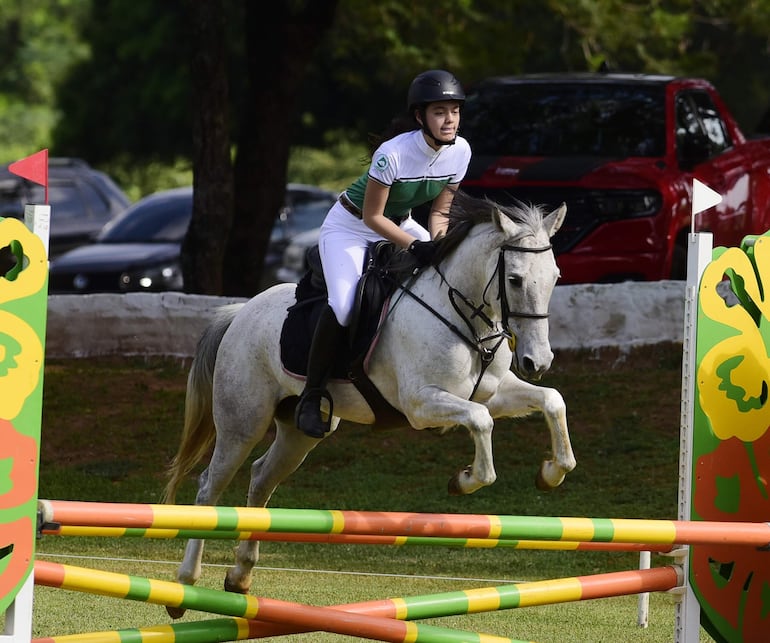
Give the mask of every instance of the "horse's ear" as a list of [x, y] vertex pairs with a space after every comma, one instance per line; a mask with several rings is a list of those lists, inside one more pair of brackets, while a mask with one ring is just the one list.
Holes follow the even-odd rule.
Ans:
[[492, 220], [496, 227], [508, 236], [513, 236], [516, 232], [516, 227], [512, 220], [501, 211], [499, 207], [494, 207], [492, 215]]
[[545, 228], [548, 232], [550, 238], [560, 229], [565, 219], [567, 208], [565, 203], [562, 203], [560, 207], [544, 217], [543, 223]]

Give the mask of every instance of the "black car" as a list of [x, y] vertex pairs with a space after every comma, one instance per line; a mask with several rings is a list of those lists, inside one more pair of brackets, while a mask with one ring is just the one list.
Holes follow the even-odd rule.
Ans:
[[[77, 248], [51, 261], [49, 276], [49, 294], [62, 294], [184, 291], [184, 286], [180, 263], [181, 244], [188, 228], [192, 213], [193, 192], [191, 187], [183, 187], [159, 192], [145, 197], [130, 207], [121, 215], [106, 225], [94, 243]], [[288, 184], [286, 192], [286, 201], [275, 222], [265, 264], [265, 271], [271, 268], [270, 261], [278, 262], [286, 245], [298, 232], [318, 226], [336, 199], [336, 193], [313, 186], [298, 184]]]
[[[72, 248], [93, 241], [104, 225], [128, 207], [131, 201], [112, 179], [79, 158], [48, 158], [48, 202], [51, 207], [49, 242], [49, 257], [53, 258]], [[7, 164], [0, 167], [0, 217], [11, 217], [23, 220], [25, 204], [45, 204], [45, 187], [11, 173]]]

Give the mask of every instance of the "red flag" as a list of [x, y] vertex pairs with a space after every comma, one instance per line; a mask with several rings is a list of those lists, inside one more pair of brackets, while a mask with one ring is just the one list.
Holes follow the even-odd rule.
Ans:
[[45, 203], [48, 204], [48, 150], [44, 149], [32, 155], [18, 161], [12, 163], [8, 166], [8, 170], [12, 173], [36, 183], [43, 185], [45, 188]]

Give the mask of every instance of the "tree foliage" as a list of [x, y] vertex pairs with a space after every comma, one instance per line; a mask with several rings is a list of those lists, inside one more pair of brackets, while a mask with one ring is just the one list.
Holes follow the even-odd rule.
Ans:
[[91, 57], [71, 68], [69, 75], [59, 87], [58, 106], [64, 116], [54, 131], [52, 147], [61, 155], [83, 156], [93, 163], [100, 164], [122, 157], [129, 163], [157, 160], [170, 161], [179, 155], [190, 157], [192, 150], [190, 96], [188, 22], [183, 0], [166, 0], [160, 3], [149, 0], [100, 0], [91, 4], [91, 11], [82, 24], [83, 39], [90, 45]]
[[79, 33], [79, 28], [86, 16], [89, 4], [89, 0], [9, 0], [0, 4], [0, 144], [0, 161], [12, 161], [49, 146], [48, 138], [57, 117], [55, 98], [56, 83], [71, 66], [87, 58], [88, 46]]
[[[545, 0], [437, 0], [428, 4], [393, 0], [376, 3], [341, 0], [334, 22], [309, 65], [304, 79], [293, 144], [324, 146], [331, 132], [345, 131], [348, 138], [364, 140], [371, 131], [380, 131], [403, 101], [405, 86], [418, 71], [433, 66], [449, 67], [469, 85], [488, 75], [565, 70], [594, 70], [602, 61], [622, 71], [703, 75], [716, 83], [747, 129], [767, 104], [770, 45], [770, 0]], [[28, 151], [43, 143], [61, 154], [77, 153], [100, 165], [123, 158], [126, 164], [191, 156], [190, 84], [182, 0], [99, 0], [8, 0], [0, 9], [0, 134], [5, 144], [31, 140]], [[226, 20], [232, 100], [237, 103], [244, 73], [243, 2], [227, 0], [223, 3]], [[262, 62], [266, 70], [271, 64], [270, 56]], [[47, 138], [55, 125], [53, 143]]]
[[607, 62], [610, 68], [620, 71], [697, 76], [708, 78], [716, 85], [744, 129], [750, 133], [770, 101], [770, 0], [699, 0], [654, 0], [650, 2], [623, 0], [548, 0], [549, 5], [576, 42], [587, 64], [594, 69], [599, 62]]

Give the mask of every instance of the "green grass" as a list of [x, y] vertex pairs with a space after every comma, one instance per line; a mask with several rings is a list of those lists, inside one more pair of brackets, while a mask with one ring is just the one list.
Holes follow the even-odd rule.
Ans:
[[[322, 443], [290, 479], [277, 489], [271, 507], [525, 515], [676, 519], [681, 371], [681, 346], [662, 346], [629, 353], [559, 354], [543, 384], [559, 389], [567, 402], [571, 434], [578, 465], [561, 487], [546, 495], [534, 489], [534, 475], [550, 444], [542, 416], [501, 423], [495, 430], [494, 445], [498, 480], [491, 486], [466, 497], [450, 497], [445, 490], [449, 478], [472, 459], [472, 444], [464, 429], [440, 436], [430, 432], [376, 431], [360, 426], [346, 426]], [[46, 366], [40, 485], [40, 498], [127, 502], [158, 502], [164, 485], [163, 468], [175, 451], [182, 418], [186, 364], [177, 360], [123, 359], [53, 361]], [[496, 586], [515, 581], [545, 580], [638, 568], [638, 554], [405, 546], [331, 545], [264, 542], [251, 591], [253, 595], [324, 605]], [[674, 639], [674, 597], [668, 593], [651, 595], [649, 628], [636, 627], [637, 598], [632, 596], [433, 619], [426, 623], [545, 643], [618, 641], [667, 642]], [[39, 559], [172, 581], [185, 544], [174, 540], [45, 537], [38, 541]], [[35, 637], [157, 625], [171, 622], [162, 606], [36, 587], [33, 625]], [[232, 559], [233, 541], [208, 541], [200, 586], [219, 588]], [[222, 505], [243, 505], [248, 482], [248, 461], [226, 492]], [[335, 642], [360, 639], [330, 634], [314, 633], [270, 638], [271, 641]], [[192, 503], [196, 489], [193, 479], [180, 491], [179, 503]], [[182, 621], [212, 617], [189, 611]], [[669, 558], [653, 554], [653, 564], [668, 564]], [[703, 631], [700, 641], [712, 641]]]

